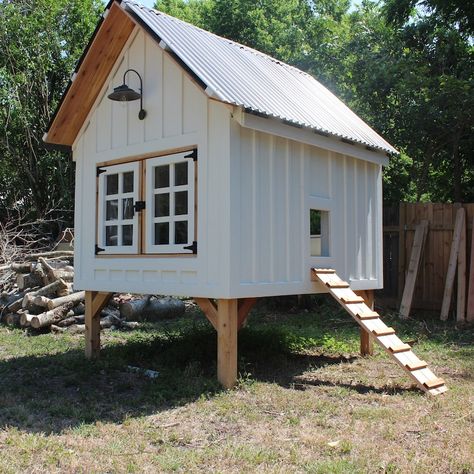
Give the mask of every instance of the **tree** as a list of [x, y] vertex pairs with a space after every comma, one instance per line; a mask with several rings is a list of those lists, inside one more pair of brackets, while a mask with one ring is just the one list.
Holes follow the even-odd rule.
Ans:
[[[0, 203], [3, 208], [21, 207], [23, 212], [28, 209], [31, 218], [39, 217], [54, 209], [72, 210], [73, 182], [72, 164], [65, 154], [45, 150], [42, 137], [63, 92], [76, 62], [83, 50], [94, 28], [103, 5], [99, 0], [0, 0], [0, 116], [2, 127], [0, 134], [0, 190]], [[67, 217], [71, 220], [72, 212]]]

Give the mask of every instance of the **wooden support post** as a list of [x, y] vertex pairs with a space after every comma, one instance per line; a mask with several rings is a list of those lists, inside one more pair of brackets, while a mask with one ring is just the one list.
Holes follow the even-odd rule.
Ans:
[[[362, 327], [360, 329], [360, 352], [362, 356], [368, 356], [373, 355], [374, 348], [372, 335]], [[365, 303], [372, 311], [374, 308], [374, 290], [365, 290], [363, 291], [356, 291], [355, 293], [364, 298]]]
[[257, 298], [245, 298], [239, 300], [238, 309], [238, 330], [245, 326], [249, 312], [257, 302]]
[[219, 299], [217, 313], [217, 330], [218, 334], [217, 351], [217, 374], [219, 382], [226, 388], [231, 388], [237, 383], [237, 344], [238, 322], [238, 299]]
[[85, 353], [86, 357], [90, 359], [98, 357], [100, 352], [100, 313], [106, 305], [113, 293], [109, 293], [86, 291], [85, 294], [85, 334], [86, 338]]
[[197, 305], [198, 305], [205, 315], [216, 331], [218, 330], [217, 321], [218, 318], [217, 313], [217, 309], [213, 301], [208, 298], [201, 298], [195, 297], [194, 300]]

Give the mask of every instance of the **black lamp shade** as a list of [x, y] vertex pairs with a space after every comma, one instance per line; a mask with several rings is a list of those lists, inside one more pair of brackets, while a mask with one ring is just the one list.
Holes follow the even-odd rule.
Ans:
[[129, 87], [125, 83], [117, 87], [116, 87], [112, 93], [108, 95], [108, 98], [115, 101], [123, 101], [127, 102], [136, 100], [141, 98], [141, 93], [137, 92]]

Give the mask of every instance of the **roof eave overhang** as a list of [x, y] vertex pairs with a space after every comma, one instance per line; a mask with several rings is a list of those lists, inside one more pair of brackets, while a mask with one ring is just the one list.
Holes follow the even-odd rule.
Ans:
[[286, 121], [271, 117], [267, 115], [253, 112], [240, 107], [236, 107], [232, 117], [243, 127], [279, 136], [311, 145], [366, 161], [385, 166], [389, 164], [389, 157], [395, 154], [385, 150], [378, 149], [333, 135], [329, 134], [307, 127], [299, 126]]
[[83, 54], [78, 62], [60, 102], [51, 120], [43, 140], [48, 146], [63, 150], [68, 149], [72, 146], [98, 95], [102, 89], [115, 63], [135, 26], [135, 22], [120, 6], [120, 0], [110, 0]]

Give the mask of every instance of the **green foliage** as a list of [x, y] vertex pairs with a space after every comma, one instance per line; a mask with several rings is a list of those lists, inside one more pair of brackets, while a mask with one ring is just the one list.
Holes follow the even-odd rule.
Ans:
[[[58, 152], [46, 151], [42, 143], [42, 137], [67, 83], [76, 62], [83, 50], [97, 21], [99, 12], [104, 7], [99, 0], [5, 0], [0, 2], [0, 117], [3, 126], [0, 135], [0, 186], [2, 190], [0, 204], [3, 209], [20, 208], [23, 213], [28, 212], [32, 218], [42, 217], [52, 210], [71, 210], [73, 193], [73, 170], [69, 158]], [[53, 216], [71, 219], [72, 215], [59, 212]]]
[[192, 1], [158, 1], [157, 8], [195, 23], [218, 34], [263, 51], [309, 72], [337, 94], [357, 113], [400, 151], [400, 156], [394, 156], [384, 173], [385, 199], [390, 202], [423, 200], [468, 201], [474, 198], [472, 181], [473, 115], [473, 42], [464, 32], [469, 31], [472, 12], [462, 2], [449, 0], [428, 0], [420, 3], [414, 0], [378, 2], [365, 0], [351, 12], [348, 0], [327, 0], [316, 2], [305, 0], [278, 1], [220, 0]]

